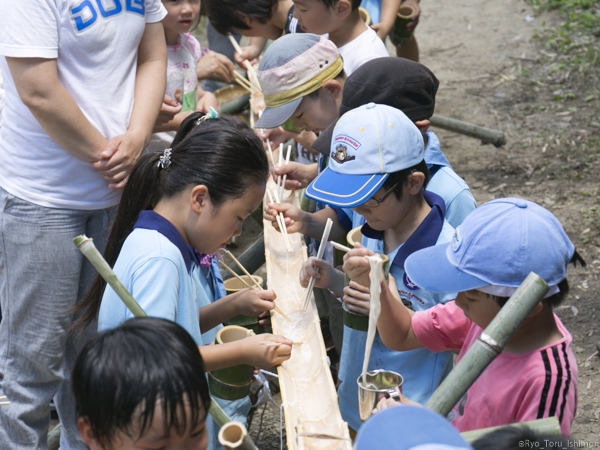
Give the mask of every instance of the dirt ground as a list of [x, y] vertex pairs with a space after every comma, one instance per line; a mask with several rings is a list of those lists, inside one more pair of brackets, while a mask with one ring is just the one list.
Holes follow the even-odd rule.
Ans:
[[[556, 23], [560, 17], [554, 12], [537, 15], [524, 0], [465, 0], [459, 1], [421, 0], [422, 13], [416, 34], [421, 52], [421, 62], [430, 68], [440, 81], [435, 113], [504, 131], [508, 142], [500, 148], [481, 144], [478, 140], [434, 128], [442, 143], [442, 148], [457, 173], [466, 180], [479, 204], [498, 197], [514, 196], [532, 200], [548, 208], [560, 219], [573, 242], [588, 264], [587, 268], [569, 269], [570, 294], [557, 313], [573, 336], [573, 346], [579, 369], [578, 410], [572, 430], [573, 438], [596, 445], [600, 442], [598, 421], [600, 417], [600, 358], [594, 354], [600, 337], [599, 320], [596, 316], [596, 299], [600, 286], [598, 275], [600, 268], [600, 223], [598, 181], [596, 175], [600, 149], [597, 101], [584, 101], [581, 95], [561, 95], [568, 91], [577, 94], [584, 89], [586, 79], [559, 69], [560, 56], [546, 50], [543, 40], [534, 39], [545, 24]], [[263, 430], [257, 442], [262, 449], [279, 448], [279, 411], [271, 407], [263, 422]], [[256, 437], [259, 421], [255, 418], [250, 431]], [[252, 241], [252, 230], [244, 235]]]

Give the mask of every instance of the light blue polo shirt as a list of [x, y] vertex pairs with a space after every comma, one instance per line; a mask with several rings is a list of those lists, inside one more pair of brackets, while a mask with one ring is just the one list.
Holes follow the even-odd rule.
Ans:
[[[222, 324], [201, 334], [199, 319], [199, 309], [221, 298], [226, 294], [217, 259], [213, 257], [210, 267], [201, 267], [195, 251], [187, 245], [178, 231], [169, 221], [153, 211], [142, 211], [132, 231], [125, 241], [114, 268], [117, 276], [149, 316], [164, 318], [176, 322], [190, 333], [197, 345], [210, 344], [215, 341], [216, 334]], [[111, 287], [108, 285], [103, 296], [99, 316], [99, 331], [115, 328], [120, 324], [133, 316], [119, 298]], [[251, 404], [249, 397], [234, 401], [215, 399], [231, 419], [246, 423]], [[207, 423], [209, 431], [209, 449], [222, 449], [216, 438], [220, 427], [209, 417]]]
[[[199, 270], [194, 252], [186, 244], [183, 238], [174, 226], [166, 219], [153, 211], [146, 210], [141, 212], [133, 230], [126, 239], [120, 252], [113, 270], [118, 277], [148, 316], [171, 320], [180, 325], [192, 336], [197, 345], [203, 345], [199, 323], [199, 308], [210, 301], [207, 291], [202, 285]], [[111, 287], [107, 285], [102, 300], [98, 320], [98, 331], [114, 328], [133, 316]]]
[[462, 223], [466, 216], [478, 206], [466, 182], [453, 170], [444, 154], [442, 152], [440, 146], [440, 141], [433, 131], [428, 130], [426, 133], [427, 144], [424, 155], [424, 158], [430, 172], [430, 180], [426, 188], [427, 191], [432, 192], [440, 196], [444, 199], [446, 210], [445, 218], [448, 223], [455, 228]]
[[[424, 198], [432, 208], [430, 212], [406, 242], [387, 255], [392, 262], [390, 272], [396, 280], [398, 291], [404, 303], [415, 311], [427, 309], [439, 303], [444, 303], [455, 298], [456, 294], [437, 294], [429, 292], [413, 284], [406, 276], [404, 270], [404, 262], [407, 257], [418, 250], [434, 245], [450, 242], [455, 231], [444, 219], [444, 203], [441, 197], [424, 191]], [[385, 347], [377, 333], [374, 341], [369, 363], [368, 370], [383, 369], [399, 372], [404, 378], [403, 392], [409, 399], [422, 403], [426, 402], [452, 367], [452, 356], [450, 352], [436, 353], [423, 349], [400, 352]], [[340, 361], [339, 377], [342, 381], [338, 390], [339, 404], [343, 419], [356, 431], [362, 424], [358, 411], [358, 398], [357, 379], [361, 374], [364, 356], [367, 333], [344, 326], [342, 353]], [[383, 240], [383, 232], [374, 230], [365, 224], [362, 229], [364, 246], [379, 253], [384, 253]], [[432, 264], [432, 272], [435, 268], [435, 260]]]
[[[202, 307], [219, 300], [227, 295], [224, 286], [217, 258], [216, 257], [211, 259], [211, 265], [208, 267], [200, 267], [201, 284], [208, 296], [202, 297], [201, 301], [209, 301], [200, 305]], [[251, 399], [247, 396], [240, 399], [231, 401], [213, 397], [213, 400], [217, 402], [231, 420], [247, 425], [247, 417], [252, 405]], [[210, 422], [209, 444], [208, 449], [215, 449], [219, 450], [223, 448], [215, 438], [218, 434], [220, 428], [212, 419]], [[202, 337], [203, 342], [207, 344], [215, 342], [216, 333], [224, 326], [220, 324], [209, 330], [203, 330]]]

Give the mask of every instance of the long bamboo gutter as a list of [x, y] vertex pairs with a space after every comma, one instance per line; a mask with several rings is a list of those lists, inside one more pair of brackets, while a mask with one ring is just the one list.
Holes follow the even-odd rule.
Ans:
[[[306, 290], [300, 286], [298, 275], [303, 264], [307, 258], [307, 250], [301, 235], [297, 233], [289, 235], [292, 252], [287, 252], [282, 235], [272, 226], [271, 222], [264, 221], [264, 235], [267, 276], [267, 286], [276, 292], [278, 306], [290, 317], [291, 321], [286, 320], [278, 314], [272, 316], [273, 331], [301, 344], [295, 345], [290, 359], [282, 364], [278, 369], [285, 422], [288, 449], [293, 450], [299, 449], [350, 450], [352, 446], [347, 425], [342, 419], [338, 404], [337, 393], [331, 376], [325, 347], [320, 327], [318, 314], [313, 300], [306, 311], [301, 310]], [[271, 180], [268, 187], [272, 189], [276, 186]]]

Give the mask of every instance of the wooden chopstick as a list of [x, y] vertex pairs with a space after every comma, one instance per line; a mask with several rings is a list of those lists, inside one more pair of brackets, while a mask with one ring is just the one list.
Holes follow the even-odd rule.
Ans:
[[[332, 219], [328, 218], [325, 227], [321, 241], [319, 247], [316, 258], [318, 259], [322, 259], [332, 226], [333, 222]], [[315, 282], [316, 279], [311, 277], [307, 289], [302, 309], [305, 310], [307, 309]]]
[[[238, 266], [253, 282], [253, 284], [261, 290], [265, 290], [262, 287], [237, 259], [230, 251], [225, 249], [226, 254], [235, 262]], [[275, 305], [274, 306], [274, 310], [284, 317], [286, 320], [291, 321], [289, 317], [279, 308]]]
[[[235, 39], [231, 34], [228, 34], [228, 37], [235, 51], [241, 56], [242, 52], [242, 50], [238, 43]], [[243, 59], [243, 64], [246, 68], [248, 72], [252, 72], [255, 77], [257, 76], [255, 69], [247, 59], [245, 59], [244, 61]], [[258, 86], [259, 91], [262, 90]]]
[[348, 252], [352, 249], [339, 243], [334, 241], [330, 241], [330, 244], [335, 248], [344, 252]]
[[[287, 233], [287, 229], [285, 225], [285, 219], [282, 212], [279, 212], [276, 216], [277, 221], [281, 231], [284, 242], [286, 246], [286, 249], [289, 253], [293, 251], [291, 245], [289, 238], [289, 234]], [[267, 189], [267, 195], [271, 203], [274, 203], [272, 195], [269, 189]]]
[[235, 272], [221, 260], [219, 260], [219, 262], [220, 266], [224, 268], [232, 275], [240, 281], [247, 287], [250, 288], [255, 287], [251, 285], [245, 280]]
[[234, 76], [236, 81], [240, 84], [242, 84], [246, 87], [253, 92], [256, 91], [256, 90], [252, 84], [244, 77], [237, 72], [234, 72]]

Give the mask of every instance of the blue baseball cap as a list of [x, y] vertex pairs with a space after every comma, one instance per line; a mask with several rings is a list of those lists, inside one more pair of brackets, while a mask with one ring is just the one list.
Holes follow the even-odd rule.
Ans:
[[314, 200], [336, 206], [349, 208], [358, 206], [369, 200], [383, 184], [390, 174], [412, 167], [424, 160], [424, 142], [421, 132], [411, 120], [401, 111], [386, 105], [370, 103], [347, 112], [339, 119], [335, 126], [331, 143], [329, 166], [307, 187], [306, 196]]
[[[431, 247], [417, 251], [405, 260], [405, 270], [409, 278], [422, 288], [432, 292], [445, 293], [480, 289], [491, 294], [510, 296], [532, 271], [541, 277], [551, 288], [566, 278], [568, 265], [574, 253], [574, 247], [557, 218], [546, 209], [530, 201], [517, 198], [503, 198], [490, 201], [472, 211], [455, 231], [451, 243]], [[435, 268], [435, 276], [431, 275]]]
[[459, 432], [442, 416], [437, 413], [422, 407], [405, 405], [391, 407], [373, 415], [359, 429], [354, 445], [354, 450], [468, 450], [473, 448], [461, 437]]

